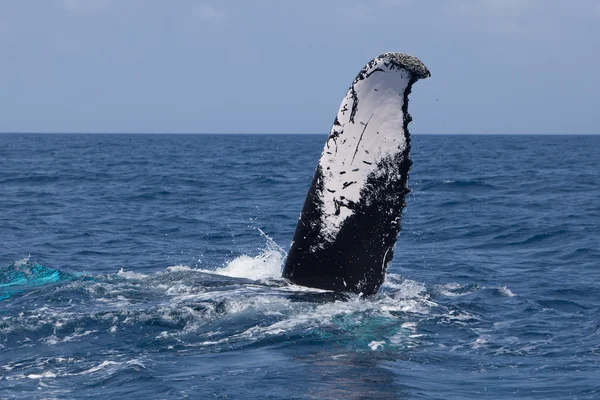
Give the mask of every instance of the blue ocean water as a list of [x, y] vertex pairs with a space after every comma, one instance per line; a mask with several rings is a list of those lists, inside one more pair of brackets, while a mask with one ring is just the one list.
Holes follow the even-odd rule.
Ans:
[[345, 296], [293, 286], [277, 278], [326, 135], [23, 135], [0, 134], [0, 398], [77, 398], [470, 399], [600, 399], [600, 136], [413, 136], [411, 186], [395, 256], [380, 294], [372, 297]]

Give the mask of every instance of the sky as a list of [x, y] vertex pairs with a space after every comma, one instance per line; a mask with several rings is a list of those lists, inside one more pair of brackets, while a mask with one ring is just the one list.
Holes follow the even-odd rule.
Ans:
[[345, 91], [364, 64], [382, 52], [397, 51], [417, 56], [430, 70], [433, 76], [414, 85], [410, 99], [411, 133], [600, 134], [600, 0], [583, 0], [177, 0], [0, 0], [0, 132], [215, 133], [328, 133]]

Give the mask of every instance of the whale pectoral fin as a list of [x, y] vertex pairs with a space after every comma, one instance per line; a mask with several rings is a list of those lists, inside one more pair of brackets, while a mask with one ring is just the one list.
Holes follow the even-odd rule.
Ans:
[[392, 259], [394, 246], [400, 229], [400, 219], [405, 196], [408, 192], [407, 180], [411, 162], [409, 158], [410, 140], [408, 125], [412, 119], [408, 112], [408, 97], [415, 81], [431, 76], [428, 70], [417, 58], [400, 53], [384, 53], [369, 62], [357, 75], [342, 101], [309, 189], [293, 239], [282, 275], [297, 284], [325, 289], [369, 294], [376, 293], [384, 280], [386, 269]]

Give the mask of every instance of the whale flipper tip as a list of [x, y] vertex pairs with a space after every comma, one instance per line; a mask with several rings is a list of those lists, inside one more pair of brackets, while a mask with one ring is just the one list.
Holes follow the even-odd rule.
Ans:
[[416, 57], [404, 53], [396, 52], [385, 52], [375, 58], [375, 60], [380, 59], [396, 65], [397, 67], [402, 68], [412, 73], [419, 79], [423, 79], [427, 78], [431, 76], [429, 69]]

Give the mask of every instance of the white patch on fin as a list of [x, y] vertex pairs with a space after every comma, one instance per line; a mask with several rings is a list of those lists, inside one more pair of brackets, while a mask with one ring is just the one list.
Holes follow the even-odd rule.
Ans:
[[368, 64], [351, 86], [342, 102], [330, 134], [319, 162], [323, 176], [322, 206], [322, 231], [326, 240], [333, 241], [339, 231], [343, 221], [353, 214], [353, 210], [344, 204], [359, 203], [362, 190], [369, 175], [377, 170], [377, 163], [384, 158], [404, 151], [407, 145], [405, 137], [403, 108], [404, 102], [404, 94], [413, 76], [411, 72], [392, 64], [386, 65], [386, 58], [381, 57]]

